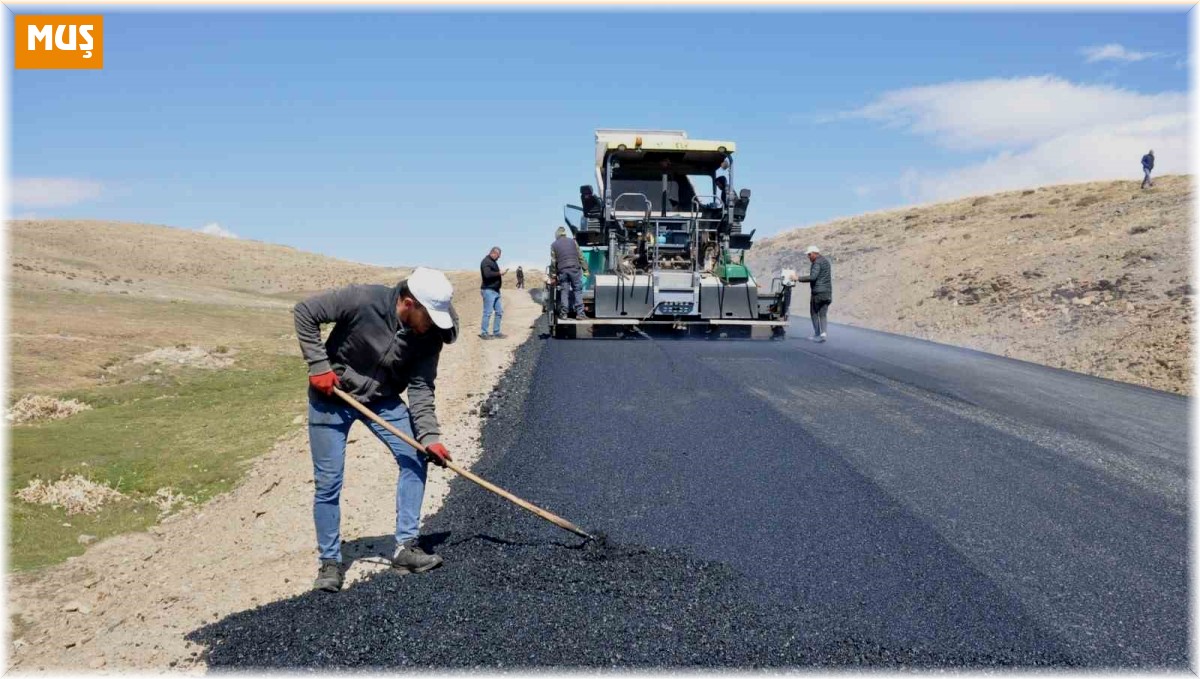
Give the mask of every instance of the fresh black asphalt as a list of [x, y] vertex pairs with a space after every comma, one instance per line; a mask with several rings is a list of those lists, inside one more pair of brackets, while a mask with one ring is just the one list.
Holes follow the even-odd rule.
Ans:
[[446, 558], [446, 566], [427, 575], [378, 575], [335, 595], [312, 593], [229, 616], [193, 632], [212, 668], [561, 667], [1156, 667], [1183, 669], [1188, 663], [1187, 398], [902, 337], [834, 325], [830, 343], [645, 339], [581, 341], [534, 339], [525, 345], [488, 405], [483, 456], [475, 472], [611, 540], [606, 547], [589, 545], [459, 478], [446, 504], [424, 527], [427, 544]]

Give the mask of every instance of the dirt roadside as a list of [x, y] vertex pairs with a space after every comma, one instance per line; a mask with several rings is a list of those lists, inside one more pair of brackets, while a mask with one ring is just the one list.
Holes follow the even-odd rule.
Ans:
[[[84, 554], [58, 566], [8, 577], [9, 613], [15, 624], [7, 669], [20, 672], [79, 670], [149, 670], [204, 671], [197, 649], [183, 635], [206, 622], [309, 590], [317, 566], [311, 512], [312, 475], [303, 416], [296, 418], [294, 431], [283, 437], [269, 453], [257, 459], [239, 488], [204, 505], [174, 516], [148, 532], [120, 536], [97, 543]], [[461, 339], [442, 353], [436, 401], [446, 444], [467, 467], [478, 457], [479, 407], [497, 383], [518, 345], [527, 338], [541, 308], [524, 291], [504, 290], [506, 340], [482, 340], [478, 337], [479, 295], [464, 294], [460, 312], [464, 325]], [[382, 561], [392, 547], [396, 466], [387, 449], [360, 425], [355, 425], [347, 453], [347, 477], [342, 497], [344, 553], [354, 560], [347, 575], [351, 582], [387, 565]], [[428, 516], [442, 506], [451, 472], [431, 468], [422, 514]]]

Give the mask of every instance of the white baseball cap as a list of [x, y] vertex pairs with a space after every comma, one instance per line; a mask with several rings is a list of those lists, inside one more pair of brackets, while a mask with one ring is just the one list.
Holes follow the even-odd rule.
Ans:
[[441, 271], [424, 267], [417, 267], [407, 280], [409, 291], [413, 296], [426, 310], [435, 325], [442, 329], [449, 329], [453, 327], [453, 320], [449, 312], [453, 290], [451, 283]]
[[811, 245], [806, 248], [805, 255], [815, 253], [819, 254], [820, 252], [819, 248], [815, 245]]

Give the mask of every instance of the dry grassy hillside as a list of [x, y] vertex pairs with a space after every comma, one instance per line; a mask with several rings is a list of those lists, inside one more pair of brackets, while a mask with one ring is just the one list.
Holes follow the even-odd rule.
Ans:
[[[352, 283], [395, 283], [411, 269], [379, 267], [340, 260], [273, 244], [226, 238], [165, 226], [96, 221], [18, 220], [9, 222], [10, 346], [12, 361], [12, 389], [15, 395], [29, 391], [50, 392], [111, 383], [115, 367], [142, 353], [182, 343], [208, 350], [220, 346], [260, 351], [296, 353], [295, 340], [291, 336], [291, 304], [311, 292]], [[474, 271], [448, 273], [456, 288], [456, 302], [467, 323], [476, 316], [465, 308], [477, 303], [478, 274]]]
[[[934, 340], [1168, 391], [1190, 394], [1192, 298], [1190, 271], [1191, 178], [1187, 176], [1159, 177], [1153, 190], [1141, 191], [1137, 181], [1099, 182], [1016, 191], [915, 208], [863, 215], [792, 231], [759, 242], [749, 254], [753, 268], [763, 272], [791, 266], [807, 272], [804, 247], [817, 243], [834, 264], [834, 302], [829, 315], [835, 321]], [[797, 315], [807, 314], [807, 291], [792, 306]]]
[[20, 220], [8, 222], [11, 375], [13, 396], [29, 392], [43, 393], [107, 384], [126, 378], [114, 371], [142, 353], [183, 344], [209, 351], [219, 346], [270, 353], [295, 350], [285, 338], [290, 331], [290, 301], [305, 291], [354, 282], [394, 282], [404, 271], [342, 261], [276, 245], [220, 237], [164, 226], [94, 221]]
[[279, 245], [219, 237], [188, 230], [151, 225], [99, 221], [37, 220], [9, 221], [11, 280], [16, 289], [122, 293], [157, 298], [264, 303], [260, 296], [319, 289], [368, 280], [394, 280], [406, 270], [391, 269], [339, 260]]

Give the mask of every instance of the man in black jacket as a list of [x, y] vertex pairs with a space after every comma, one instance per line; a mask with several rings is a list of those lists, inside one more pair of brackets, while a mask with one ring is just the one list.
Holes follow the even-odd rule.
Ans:
[[831, 265], [827, 259], [821, 255], [817, 246], [808, 246], [805, 253], [811, 264], [809, 276], [795, 276], [796, 282], [809, 282], [811, 287], [810, 302], [810, 317], [814, 330], [813, 341], [826, 342], [827, 310], [832, 300], [832, 284]]
[[1151, 176], [1154, 166], [1154, 153], [1151, 149], [1147, 154], [1142, 157], [1141, 162], [1144, 173], [1144, 179], [1141, 186], [1142, 190], [1148, 187], [1153, 187], [1153, 183]]
[[509, 270], [501, 271], [497, 262], [501, 255], [501, 249], [495, 245], [481, 263], [481, 277], [482, 315], [480, 337], [485, 340], [489, 337], [487, 330], [490, 316], [494, 313], [494, 318], [491, 337], [498, 338], [505, 337], [501, 332], [501, 321], [503, 312], [500, 293], [502, 278]]
[[[342, 585], [340, 521], [340, 494], [343, 482], [347, 435], [355, 420], [362, 420], [390, 449], [398, 465], [394, 567], [400, 573], [421, 573], [441, 565], [441, 556], [427, 554], [416, 544], [428, 462], [416, 450], [333, 395], [336, 386], [401, 430], [418, 440], [437, 464], [452, 458], [440, 439], [440, 430], [435, 410], [434, 386], [441, 349], [457, 338], [458, 320], [451, 303], [452, 285], [440, 271], [420, 267], [396, 286], [353, 285], [319, 294], [297, 304], [294, 309], [295, 328], [303, 356], [309, 365], [308, 422], [314, 472], [314, 513], [320, 564], [314, 588], [337, 593]], [[321, 342], [320, 324], [335, 323], [327, 341]], [[400, 397], [407, 390], [409, 405]]]

